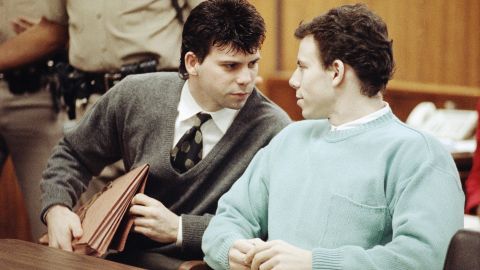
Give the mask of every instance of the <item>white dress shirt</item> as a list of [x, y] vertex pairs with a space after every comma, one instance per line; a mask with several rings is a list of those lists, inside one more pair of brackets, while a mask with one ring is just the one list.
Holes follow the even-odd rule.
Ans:
[[192, 96], [188, 84], [188, 79], [182, 89], [180, 100], [178, 106], [178, 115], [175, 122], [174, 142], [172, 148], [176, 145], [183, 135], [187, 131], [194, 125], [194, 117], [197, 113], [201, 112], [210, 114], [213, 121], [209, 120], [203, 124], [200, 128], [202, 132], [203, 144], [202, 158], [204, 158], [220, 140], [229, 128], [238, 112], [238, 110], [224, 108], [215, 112], [209, 112], [202, 109]]
[[[226, 132], [234, 120], [239, 110], [235, 110], [226, 108], [213, 112], [209, 112], [202, 109], [200, 105], [196, 101], [191, 94], [187, 80], [183, 86], [178, 107], [178, 115], [175, 121], [174, 140], [172, 148], [176, 145], [183, 135], [187, 131], [194, 125], [194, 116], [200, 112], [211, 114], [212, 119], [205, 122], [200, 129], [202, 133], [203, 142], [202, 159], [206, 156], [220, 140]], [[176, 245], [181, 246], [183, 241], [182, 226], [182, 219], [180, 216]]]
[[331, 131], [351, 129], [372, 121], [378, 118], [391, 111], [391, 110], [388, 103], [384, 102], [385, 106], [382, 108], [376, 111], [358, 119], [343, 124], [338, 126], [331, 125]]

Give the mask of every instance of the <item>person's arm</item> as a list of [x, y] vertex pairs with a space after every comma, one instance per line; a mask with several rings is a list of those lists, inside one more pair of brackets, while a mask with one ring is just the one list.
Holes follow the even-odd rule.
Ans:
[[[382, 245], [376, 245], [368, 248], [356, 245], [348, 245], [330, 248], [320, 245], [310, 250], [304, 250], [281, 241], [270, 241], [247, 254], [241, 254], [249, 269], [261, 266], [268, 270], [275, 263], [285, 264], [300, 263], [293, 261], [301, 257], [301, 264], [310, 264], [312, 269], [441, 269], [451, 236], [463, 226], [463, 210], [464, 197], [459, 182], [454, 163], [441, 145], [429, 146], [433, 160], [420, 161], [419, 166], [412, 168], [413, 173], [406, 175], [403, 170], [395, 170], [399, 174], [389, 175], [385, 192], [389, 200], [387, 215], [391, 217], [391, 227], [385, 228], [385, 233], [391, 232], [392, 240]], [[229, 248], [240, 239], [257, 237], [265, 234], [258, 233], [255, 229], [265, 228], [266, 223], [259, 227], [258, 217], [266, 216], [266, 212], [258, 216], [259, 209], [266, 209], [266, 206], [259, 206], [255, 202], [268, 196], [265, 189], [245, 174], [220, 201], [217, 215], [212, 220], [204, 236], [202, 247], [206, 255], [205, 260], [211, 267], [221, 269], [228, 268]], [[406, 158], [395, 166], [401, 166], [413, 161]], [[252, 163], [248, 169], [262, 171]], [[283, 259], [271, 259], [280, 255]]]
[[54, 23], [42, 18], [40, 22], [36, 24], [12, 38], [0, 44], [0, 71], [6, 70], [27, 64], [44, 57], [58, 49], [65, 46], [67, 39], [67, 26]]
[[[118, 127], [119, 123], [124, 123], [117, 119], [117, 113], [121, 116], [127, 114], [123, 110], [128, 104], [129, 93], [131, 85], [125, 86], [129, 79], [125, 79], [103, 96], [82, 119], [78, 125], [73, 130], [69, 131], [55, 148], [48, 162], [47, 168], [43, 173], [40, 186], [42, 193], [42, 208], [41, 217], [48, 226], [49, 236], [49, 244], [69, 250], [68, 244], [72, 238], [78, 236], [77, 221], [76, 215], [71, 210], [77, 202], [81, 194], [87, 187], [92, 175], [98, 175], [105, 166], [114, 162], [121, 158], [122, 145], [120, 136], [122, 127]], [[64, 209], [58, 215], [54, 208]], [[116, 93], [115, 89], [124, 92]]]
[[202, 249], [205, 254], [205, 260], [209, 266], [215, 269], [235, 269], [235, 263], [244, 259], [249, 245], [246, 239], [259, 238], [265, 238], [267, 234], [268, 181], [266, 174], [268, 169], [267, 162], [267, 149], [262, 149], [255, 156], [245, 172], [237, 181], [228, 192], [223, 195], [219, 201], [216, 214], [210, 222], [203, 236], [202, 245]]
[[[470, 214], [478, 215], [480, 218], [480, 121], [478, 121], [477, 126], [476, 133], [476, 137], [477, 147], [474, 154], [473, 159], [473, 165], [469, 175], [465, 183], [466, 193], [466, 198], [467, 200], [465, 208], [465, 213]], [[476, 106], [477, 113], [480, 113], [480, 99]]]

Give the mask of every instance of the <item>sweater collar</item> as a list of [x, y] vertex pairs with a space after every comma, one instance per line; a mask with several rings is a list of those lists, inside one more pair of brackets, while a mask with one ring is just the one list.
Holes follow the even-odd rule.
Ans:
[[391, 111], [391, 110], [388, 103], [384, 101], [384, 106], [380, 109], [374, 112], [364, 116], [358, 119], [342, 124], [338, 126], [331, 125], [331, 130], [341, 130], [355, 128], [369, 122], [374, 120]]
[[337, 130], [333, 130], [329, 129], [325, 135], [325, 140], [332, 142], [340, 141], [356, 135], [361, 134], [367, 131], [381, 127], [387, 125], [393, 121], [398, 120], [399, 121], [393, 113], [389, 107], [388, 111], [374, 120], [363, 123], [355, 127], [356, 128]]

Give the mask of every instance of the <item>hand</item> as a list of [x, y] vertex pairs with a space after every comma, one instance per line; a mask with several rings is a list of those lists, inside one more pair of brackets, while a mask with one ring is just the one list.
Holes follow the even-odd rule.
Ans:
[[246, 254], [245, 262], [251, 264], [251, 270], [255, 270], [259, 269], [263, 270], [276, 269], [299, 269], [312, 270], [312, 255], [311, 251], [304, 250], [279, 240], [274, 241], [266, 242], [256, 242], [255, 247]]
[[[246, 255], [249, 251], [254, 249], [255, 245], [255, 244], [253, 239], [248, 240], [244, 239], [241, 239], [234, 242], [232, 247], [230, 248], [228, 256], [230, 269], [233, 270], [250, 270], [250, 263], [246, 264]], [[261, 241], [260, 239], [257, 240]]]
[[179, 217], [168, 209], [159, 201], [144, 194], [136, 194], [132, 201], [133, 206], [130, 209], [130, 214], [135, 215], [134, 222], [134, 231], [142, 234], [157, 242], [168, 243], [176, 242], [179, 222]]
[[76, 214], [66, 207], [62, 205], [54, 205], [48, 209], [45, 219], [46, 219], [48, 230], [48, 245], [51, 247], [59, 248], [63, 250], [72, 251], [72, 238], [76, 239], [80, 238], [83, 234], [81, 223], [79, 218]]
[[20, 34], [20, 33], [25, 31], [26, 30], [39, 22], [40, 21], [35, 21], [31, 19], [22, 16], [18, 16], [20, 17], [15, 18], [11, 23], [13, 29], [16, 34]]

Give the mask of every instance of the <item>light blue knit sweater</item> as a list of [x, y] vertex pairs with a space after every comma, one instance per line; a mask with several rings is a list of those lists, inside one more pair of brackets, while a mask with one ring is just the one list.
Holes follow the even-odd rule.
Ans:
[[220, 200], [217, 214], [211, 221], [203, 237], [202, 248], [206, 254], [205, 261], [215, 269], [228, 269], [228, 251], [235, 240], [259, 237], [270, 240], [279, 239], [312, 252], [314, 269], [442, 269], [450, 237], [463, 226], [463, 213], [464, 197], [455, 165], [449, 153], [433, 138], [404, 125], [390, 112], [375, 120], [353, 129], [332, 132], [327, 120], [315, 120], [298, 122], [286, 128], [264, 149], [257, 154], [244, 174]]

